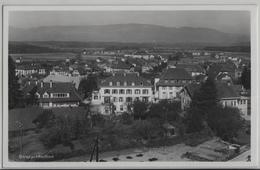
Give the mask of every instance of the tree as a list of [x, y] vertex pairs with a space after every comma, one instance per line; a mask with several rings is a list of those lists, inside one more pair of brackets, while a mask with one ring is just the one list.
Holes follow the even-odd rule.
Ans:
[[38, 104], [38, 99], [36, 95], [37, 90], [37, 86], [33, 87], [33, 88], [29, 93], [29, 95], [26, 99], [26, 104], [29, 105], [34, 105]]
[[214, 82], [215, 81], [210, 78], [208, 78], [201, 86], [199, 90], [196, 91], [192, 97], [192, 101], [189, 109], [188, 112], [186, 120], [187, 127], [187, 131], [190, 132], [196, 132], [200, 131], [204, 128], [209, 111], [210, 112], [215, 109], [218, 104], [217, 103], [217, 90]]
[[169, 59], [170, 60], [178, 61], [183, 57], [183, 53], [181, 52], [177, 52], [174, 56], [170, 56]]
[[147, 113], [147, 117], [152, 118], [156, 118], [161, 120], [162, 121], [177, 121], [179, 117], [179, 114], [181, 110], [180, 102], [164, 100], [162, 100], [158, 103], [152, 104], [149, 109], [149, 112]]
[[11, 109], [15, 107], [19, 106], [21, 100], [20, 100], [22, 96], [20, 89], [20, 86], [18, 82], [18, 79], [15, 73], [15, 64], [11, 56], [9, 56], [8, 63], [8, 91], [9, 95], [8, 98], [8, 105], [9, 109]]
[[147, 107], [147, 103], [145, 102], [141, 102], [143, 101], [136, 100], [133, 104], [133, 111], [134, 119], [143, 119], [141, 120], [145, 119], [146, 115]]
[[82, 79], [79, 85], [79, 89], [78, 87], [80, 93], [84, 95], [84, 98], [87, 98], [91, 96], [93, 90], [97, 89], [97, 80], [95, 76], [91, 75], [90, 75], [86, 78], [88, 79]]
[[52, 110], [45, 110], [35, 118], [32, 122], [32, 123], [36, 124], [38, 128], [42, 128], [52, 126], [52, 123], [54, 122], [52, 122], [55, 118], [55, 116]]
[[251, 87], [251, 73], [250, 69], [247, 68], [249, 67], [244, 67], [243, 71], [242, 72], [241, 78], [241, 82], [244, 88], [246, 89], [250, 89]]
[[205, 117], [207, 113], [207, 112], [211, 110], [212, 109], [217, 106], [217, 91], [215, 83], [213, 79], [209, 78], [201, 85], [201, 86], [198, 92], [195, 93], [192, 100], [193, 100], [193, 105], [195, 105], [199, 108]]
[[204, 121], [203, 116], [200, 110], [196, 105], [191, 105], [193, 106], [189, 109], [187, 117], [186, 117], [185, 121], [187, 128], [188, 129], [186, 129], [188, 133], [197, 132], [201, 131], [204, 128], [203, 123]]
[[237, 108], [225, 107], [217, 106], [213, 111], [212, 109], [210, 113], [209, 111], [209, 115], [207, 118], [207, 122], [209, 126], [217, 136], [221, 137], [224, 140], [232, 142], [233, 138], [237, 136], [237, 133], [241, 127], [243, 123], [243, 121], [241, 117], [240, 112]]

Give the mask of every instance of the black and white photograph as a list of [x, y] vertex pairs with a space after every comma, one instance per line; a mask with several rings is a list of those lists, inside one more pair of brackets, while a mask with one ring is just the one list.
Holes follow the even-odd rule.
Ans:
[[256, 43], [252, 40], [254, 21], [251, 9], [220, 9], [201, 10], [150, 8], [144, 9], [104, 8], [103, 10], [85, 9], [76, 10], [64, 7], [65, 10], [22, 8], [8, 10], [4, 19], [6, 39], [3, 44], [6, 49], [3, 65], [7, 70], [2, 72], [7, 84], [3, 90], [3, 106], [8, 113], [3, 113], [7, 128], [4, 137], [4, 149], [8, 152], [4, 156], [9, 163], [47, 163], [52, 162], [83, 163], [87, 166], [94, 162], [105, 166], [110, 163], [118, 164], [143, 162], [150, 163], [185, 163], [197, 162], [201, 163], [218, 162], [233, 164], [240, 163], [249, 164], [260, 160], [252, 153], [257, 151], [256, 143], [252, 146], [252, 134], [258, 131], [250, 126], [257, 121], [257, 111], [254, 100], [258, 95], [254, 81], [259, 73], [251, 68], [256, 63], [252, 56], [256, 57]]

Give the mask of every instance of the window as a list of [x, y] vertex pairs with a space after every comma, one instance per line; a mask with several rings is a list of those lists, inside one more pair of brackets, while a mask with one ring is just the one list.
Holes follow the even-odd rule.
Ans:
[[168, 80], [165, 80], [165, 83], [168, 83]]
[[120, 86], [120, 82], [117, 82], [117, 86]]
[[120, 105], [120, 111], [123, 111], [124, 109], [123, 105]]
[[143, 82], [141, 82], [140, 85], [143, 86]]
[[49, 95], [46, 93], [44, 93], [43, 96], [43, 98], [49, 98]]
[[173, 90], [173, 87], [169, 87], [169, 90]]
[[162, 87], [162, 90], [166, 90], [166, 87]]
[[115, 96], [113, 99], [113, 102], [117, 102], [117, 98]]
[[125, 90], [124, 89], [120, 89], [119, 94], [125, 94]]
[[182, 83], [186, 83], [186, 80], [182, 80]]
[[98, 100], [98, 96], [96, 94], [94, 97], [94, 100]]
[[126, 102], [132, 102], [132, 98], [131, 97], [127, 97], [126, 100]]
[[126, 92], [126, 94], [132, 94], [132, 90], [131, 89], [127, 89]]
[[138, 101], [139, 101], [139, 97], [136, 97], [135, 100]]
[[53, 93], [52, 96], [53, 94], [53, 98], [65, 98], [69, 97], [69, 94], [67, 93]]
[[110, 90], [109, 89], [105, 89], [104, 92], [104, 94], [110, 94]]
[[142, 94], [148, 94], [148, 89], [143, 89], [142, 92]]
[[118, 90], [117, 89], [113, 89], [112, 92], [112, 94], [118, 94]]
[[142, 98], [143, 102], [148, 102], [148, 97], [144, 97]]
[[109, 82], [109, 86], [112, 86], [114, 84], [111, 82]]
[[105, 112], [106, 114], [110, 113], [110, 107], [105, 107]]
[[124, 82], [124, 86], [127, 86], [127, 82]]
[[119, 97], [119, 102], [123, 102], [123, 97]]
[[106, 103], [110, 103], [110, 97], [104, 97], [104, 102]]
[[135, 82], [132, 82], [132, 86], [135, 86]]
[[135, 94], [140, 94], [140, 90], [138, 89], [136, 89], [135, 92]]

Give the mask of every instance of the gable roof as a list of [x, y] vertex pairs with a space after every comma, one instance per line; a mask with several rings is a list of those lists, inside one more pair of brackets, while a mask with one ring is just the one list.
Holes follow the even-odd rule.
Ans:
[[200, 65], [196, 64], [177, 64], [176, 67], [179, 68], [184, 68], [186, 71], [191, 72], [204, 72], [202, 67]]
[[125, 82], [126, 84], [126, 86], [132, 86], [133, 81], [135, 85], [133, 86], [152, 86], [151, 82], [148, 80], [138, 75], [140, 74], [136, 73], [116, 73], [111, 76], [103, 80], [101, 80], [100, 84], [99, 82], [99, 86], [103, 87], [104, 86], [110, 86], [110, 82], [112, 82], [112, 86], [117, 86], [117, 82], [120, 82], [120, 85], [118, 86], [125, 86]]
[[[39, 101], [42, 102], [57, 102], [76, 101], [80, 101], [82, 100], [80, 96], [77, 92], [75, 88], [73, 83], [55, 82], [52, 83], [52, 87], [50, 87], [50, 83], [43, 82], [40, 82], [36, 85], [35, 83], [31, 83], [30, 85], [27, 84], [24, 89], [25, 94], [26, 94], [35, 87], [37, 87], [37, 93], [41, 95], [41, 96], [45, 93], [51, 94], [49, 93], [69, 93], [71, 97], [67, 98], [39, 98]], [[41, 83], [42, 83], [43, 86], [41, 86]]]
[[168, 68], [163, 74], [162, 72], [162, 77], [161, 75], [160, 79], [167, 80], [192, 80], [192, 78], [190, 74], [183, 68]]
[[[217, 82], [216, 84], [217, 94], [217, 98], [220, 99], [232, 98], [236, 98], [240, 97], [238, 89], [238, 87], [233, 85], [229, 85], [225, 83]], [[185, 88], [189, 95], [191, 97], [192, 97], [197, 89], [198, 91], [201, 85], [199, 84], [191, 83], [193, 84], [190, 84], [186, 86], [185, 87]]]
[[123, 69], [127, 70], [131, 68], [131, 65], [126, 64], [126, 63], [119, 60], [117, 61], [116, 61], [111, 64], [111, 68], [116, 69]]
[[43, 82], [51, 82], [49, 81], [58, 82], [64, 82], [71, 83], [75, 83], [75, 87], [78, 88], [81, 78], [80, 76], [75, 77], [71, 76], [69, 76], [57, 74], [58, 75], [49, 75], [43, 79]]
[[217, 93], [217, 95], [219, 99], [230, 98], [235, 98], [240, 97], [239, 93], [238, 92], [234, 86], [233, 85], [229, 85], [225, 83], [216, 83]]
[[191, 83], [193, 84], [188, 84], [188, 85], [184, 87], [188, 93], [190, 97], [193, 97], [194, 93], [198, 90], [199, 90], [200, 86], [200, 84], [196, 83]]

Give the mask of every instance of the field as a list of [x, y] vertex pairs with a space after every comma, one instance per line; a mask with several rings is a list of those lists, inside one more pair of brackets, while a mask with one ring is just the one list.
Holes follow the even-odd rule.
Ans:
[[[26, 54], [10, 54], [11, 57], [15, 60], [19, 58], [20, 57], [22, 57], [22, 60], [25, 61], [51, 61], [64, 60], [64, 61], [68, 58], [70, 59], [75, 58], [77, 54], [75, 53], [71, 53], [67, 52], [69, 53], [44, 53]], [[98, 58], [110, 58], [115, 56], [105, 55], [83, 55], [82, 58], [82, 60], [96, 60]]]
[[47, 60], [51, 61], [60, 60], [64, 60], [68, 58], [70, 58], [70, 59], [75, 57], [77, 55], [74, 53], [37, 53], [33, 54], [10, 54], [10, 56], [14, 59], [18, 59], [16, 58], [22, 57], [22, 60], [25, 61], [45, 61], [43, 60], [47, 61]]

